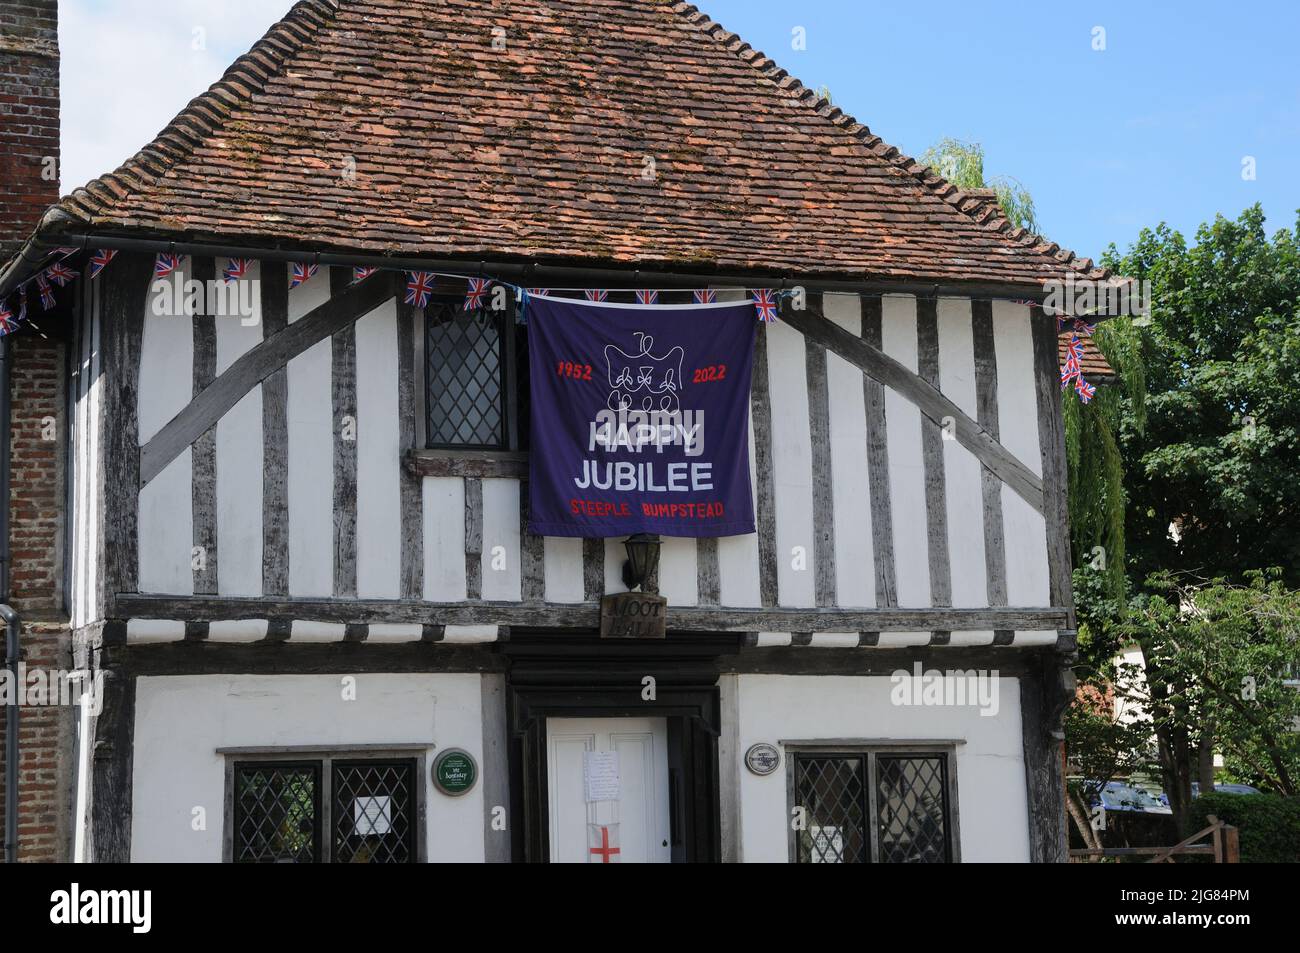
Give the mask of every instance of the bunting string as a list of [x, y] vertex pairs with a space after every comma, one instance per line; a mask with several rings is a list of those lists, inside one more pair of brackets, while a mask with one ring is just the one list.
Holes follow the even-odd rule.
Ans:
[[[424, 309], [435, 294], [436, 279], [443, 278], [466, 282], [463, 310], [469, 312], [484, 308], [488, 289], [495, 284], [514, 292], [519, 302], [516, 321], [525, 324], [528, 297], [547, 297], [553, 292], [582, 293], [589, 302], [608, 302], [610, 289], [522, 287], [500, 279], [443, 272], [402, 270], [406, 281], [404, 302]], [[0, 335], [11, 333], [26, 317], [26, 285], [35, 283], [43, 310], [55, 307], [54, 285], [63, 289], [80, 275], [60, 259], [37, 272], [18, 287], [19, 305], [16, 313], [11, 300], [0, 301]], [[1062, 389], [1072, 385], [1083, 402], [1091, 401], [1096, 389], [1082, 378], [1081, 367], [1082, 346], [1078, 338], [1091, 336], [1096, 324], [1083, 318], [1058, 319], [1058, 330], [1068, 326], [1072, 333], [1070, 355], [1061, 369]], [[760, 324], [778, 321], [780, 301], [797, 293], [793, 289], [747, 288], [733, 289], [748, 294]], [[114, 249], [90, 250], [85, 275], [88, 280], [95, 280], [119, 253]], [[319, 273], [319, 264], [303, 261], [290, 262], [288, 284], [291, 289], [304, 285]], [[250, 277], [256, 259], [230, 257], [222, 272], [223, 281], [234, 282]], [[180, 269], [183, 255], [162, 251], [155, 256], [154, 279], [168, 279]], [[637, 304], [657, 305], [661, 288], [632, 289]], [[352, 266], [352, 285], [364, 281], [384, 269], [379, 266]], [[718, 302], [716, 289], [691, 289], [696, 304], [713, 304]], [[74, 247], [59, 247], [52, 252], [64, 260], [82, 251]], [[1014, 301], [1019, 304], [1037, 306], [1037, 301]]]

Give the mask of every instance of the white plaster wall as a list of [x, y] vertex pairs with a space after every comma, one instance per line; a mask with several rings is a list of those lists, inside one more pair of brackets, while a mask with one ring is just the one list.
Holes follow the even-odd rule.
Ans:
[[[332, 340], [327, 337], [287, 363], [288, 394], [287, 405], [288, 439], [287, 465], [289, 546], [289, 591], [292, 596], [330, 596], [333, 591], [333, 415], [331, 392]], [[305, 283], [288, 291], [288, 323], [297, 321], [329, 299], [329, 268], [323, 268]]]
[[584, 601], [584, 590], [582, 539], [573, 537], [544, 537], [544, 561], [545, 601], [560, 603], [580, 603]]
[[[982, 490], [982, 467], [975, 455], [954, 439], [944, 439], [942, 443], [945, 479], [947, 533], [951, 570], [952, 604], [957, 607], [980, 607], [988, 605]], [[977, 419], [973, 332], [970, 300], [943, 298], [937, 304], [940, 390], [973, 420]]]
[[187, 447], [139, 492], [138, 531], [141, 542], [138, 558], [138, 585], [141, 592], [188, 595], [193, 593], [193, 575], [191, 567], [191, 556], [193, 541], [192, 516], [192, 451]]
[[[738, 677], [739, 759], [753, 743], [853, 739], [963, 740], [956, 748], [959, 824], [962, 862], [1028, 862], [1029, 856], [1026, 786], [1022, 749], [1018, 681], [1012, 678], [999, 680], [999, 709], [995, 716], [982, 716], [977, 707], [897, 707], [890, 702], [891, 679], [887, 676], [811, 676], [743, 675]], [[740, 769], [741, 857], [744, 862], [788, 862], [787, 772], [791, 762], [782, 744], [782, 766], [774, 773], [763, 778]]]
[[773, 480], [775, 507], [778, 604], [784, 607], [811, 607], [816, 605], [815, 586], [811, 440], [808, 411], [806, 352], [804, 336], [780, 321], [765, 326], [771, 411]]
[[464, 481], [458, 477], [426, 477], [422, 482], [423, 506], [424, 600], [435, 602], [449, 602], [465, 600], [467, 589], [465, 553], [464, 549], [465, 515]]
[[[860, 369], [829, 350], [826, 361], [830, 430], [836, 584], [836, 602], [838, 606], [871, 608], [876, 605], [874, 559], [872, 536], [871, 497], [868, 476], [865, 378]], [[861, 304], [858, 295], [825, 294], [822, 300], [826, 317], [856, 338], [861, 336]]]
[[698, 557], [697, 544], [695, 538], [677, 537], [662, 537], [658, 584], [660, 594], [668, 600], [669, 605], [689, 606], [698, 604]]
[[[892, 389], [885, 388], [885, 407], [897, 600], [900, 607], [916, 608], [931, 606], [929, 571], [928, 534], [920, 412], [916, 405]], [[882, 300], [882, 350], [915, 374], [918, 369], [918, 346], [915, 297], [885, 295]]]
[[[236, 746], [426, 744], [440, 748], [457, 747], [470, 751], [482, 767], [481, 685], [478, 674], [356, 675], [356, 700], [343, 701], [341, 675], [257, 676], [248, 675], [141, 677], [137, 682], [133, 779], [132, 862], [221, 862], [223, 852], [225, 759], [216, 749]], [[426, 765], [424, 776], [428, 860], [478, 862], [484, 859], [483, 779], [469, 793], [454, 799], [434, 790]], [[192, 820], [195, 807], [206, 809], [207, 830], [193, 831]]]
[[[193, 274], [192, 260], [186, 256], [170, 280], [152, 283], [146, 302], [142, 332], [137, 407], [139, 445], [144, 446], [159, 430], [191, 401], [193, 389], [193, 320], [190, 312], [175, 313], [172, 288], [181, 287]], [[144, 592], [191, 595], [194, 586], [191, 568], [192, 526], [191, 452], [187, 449], [140, 491], [138, 524], [141, 541], [138, 558], [139, 589]], [[155, 306], [166, 313], [155, 313]]]
[[289, 587], [292, 596], [330, 596], [333, 590], [333, 432], [331, 386], [331, 340], [327, 337], [287, 363], [288, 392], [287, 410], [288, 430], [287, 470], [288, 474]]
[[[264, 457], [262, 389], [259, 384], [248, 391], [216, 424], [216, 500], [218, 593], [224, 596], [261, 596], [263, 577], [263, 483]], [[256, 320], [227, 315], [215, 317], [216, 373], [219, 377], [237, 360], [263, 341], [263, 327], [260, 320], [260, 296], [256, 296]], [[260, 264], [253, 273], [260, 281]], [[219, 258], [218, 267], [225, 264]]]
[[484, 600], [517, 601], [521, 600], [520, 513], [520, 481], [513, 479], [483, 479], [482, 484], [483, 526], [483, 550], [481, 558], [481, 593]]
[[397, 377], [398, 351], [396, 302], [392, 298], [356, 322], [357, 455], [357, 581], [359, 598], [397, 598], [400, 594], [400, 547], [401, 543], [400, 470], [401, 464]]
[[[993, 304], [994, 342], [998, 373], [998, 402], [1000, 438], [1003, 445], [1037, 475], [1041, 475], [1041, 453], [1039, 446], [1032, 338], [1029, 307], [998, 301]], [[1002, 490], [1008, 595], [1009, 604], [1015, 606], [1050, 606], [1050, 598], [1045, 519], [1013, 490], [1003, 484]]]
[[[720, 605], [734, 607], [757, 607], [761, 605], [761, 592], [758, 566], [759, 562], [758, 537], [757, 533], [718, 538], [717, 546], [720, 598]], [[756, 520], [758, 515], [757, 490], [757, 479], [755, 463], [755, 443], [752, 412], [747, 421], [751, 492]]]

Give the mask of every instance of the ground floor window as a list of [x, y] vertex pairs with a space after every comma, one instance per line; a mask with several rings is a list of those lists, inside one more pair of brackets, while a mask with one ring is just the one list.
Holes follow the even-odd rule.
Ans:
[[941, 863], [955, 860], [955, 775], [953, 754], [948, 750], [854, 747], [832, 749], [805, 747], [789, 752], [789, 779], [791, 800], [792, 858], [797, 863]]
[[416, 861], [419, 800], [417, 758], [386, 759], [339, 754], [299, 759], [230, 760], [230, 859], [237, 863], [411, 863]]

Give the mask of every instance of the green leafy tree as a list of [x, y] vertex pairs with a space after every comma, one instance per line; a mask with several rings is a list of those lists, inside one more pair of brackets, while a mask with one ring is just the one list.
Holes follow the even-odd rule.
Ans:
[[1300, 691], [1293, 687], [1300, 652], [1300, 593], [1284, 587], [1280, 570], [1245, 572], [1246, 585], [1159, 573], [1147, 581], [1148, 593], [1137, 598], [1121, 628], [1142, 648], [1145, 679], [1136, 680], [1132, 700], [1142, 708], [1158, 743], [1158, 758], [1165, 790], [1181, 830], [1188, 829], [1192, 780], [1198, 781], [1203, 792], [1214, 790], [1213, 753], [1222, 752], [1228, 776], [1284, 795], [1300, 795]]
[[1125, 537], [1133, 579], [1166, 569], [1241, 581], [1247, 569], [1282, 566], [1284, 581], [1293, 588], [1300, 585], [1300, 390], [1300, 226], [1266, 237], [1263, 212], [1257, 204], [1233, 222], [1221, 216], [1198, 229], [1193, 247], [1167, 225], [1145, 231], [1124, 256], [1111, 246], [1103, 262], [1125, 276], [1151, 281], [1151, 324], [1140, 329], [1140, 361], [1145, 369], [1147, 395], [1143, 407], [1125, 394], [1121, 398], [1119, 444], [1129, 500]]

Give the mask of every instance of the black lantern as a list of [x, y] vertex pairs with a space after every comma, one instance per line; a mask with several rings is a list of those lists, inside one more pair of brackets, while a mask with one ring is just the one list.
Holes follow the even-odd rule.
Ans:
[[629, 590], [640, 587], [643, 591], [647, 579], [654, 574], [658, 566], [660, 551], [660, 538], [657, 534], [640, 533], [629, 536], [624, 543], [628, 557], [623, 566], [623, 580]]

